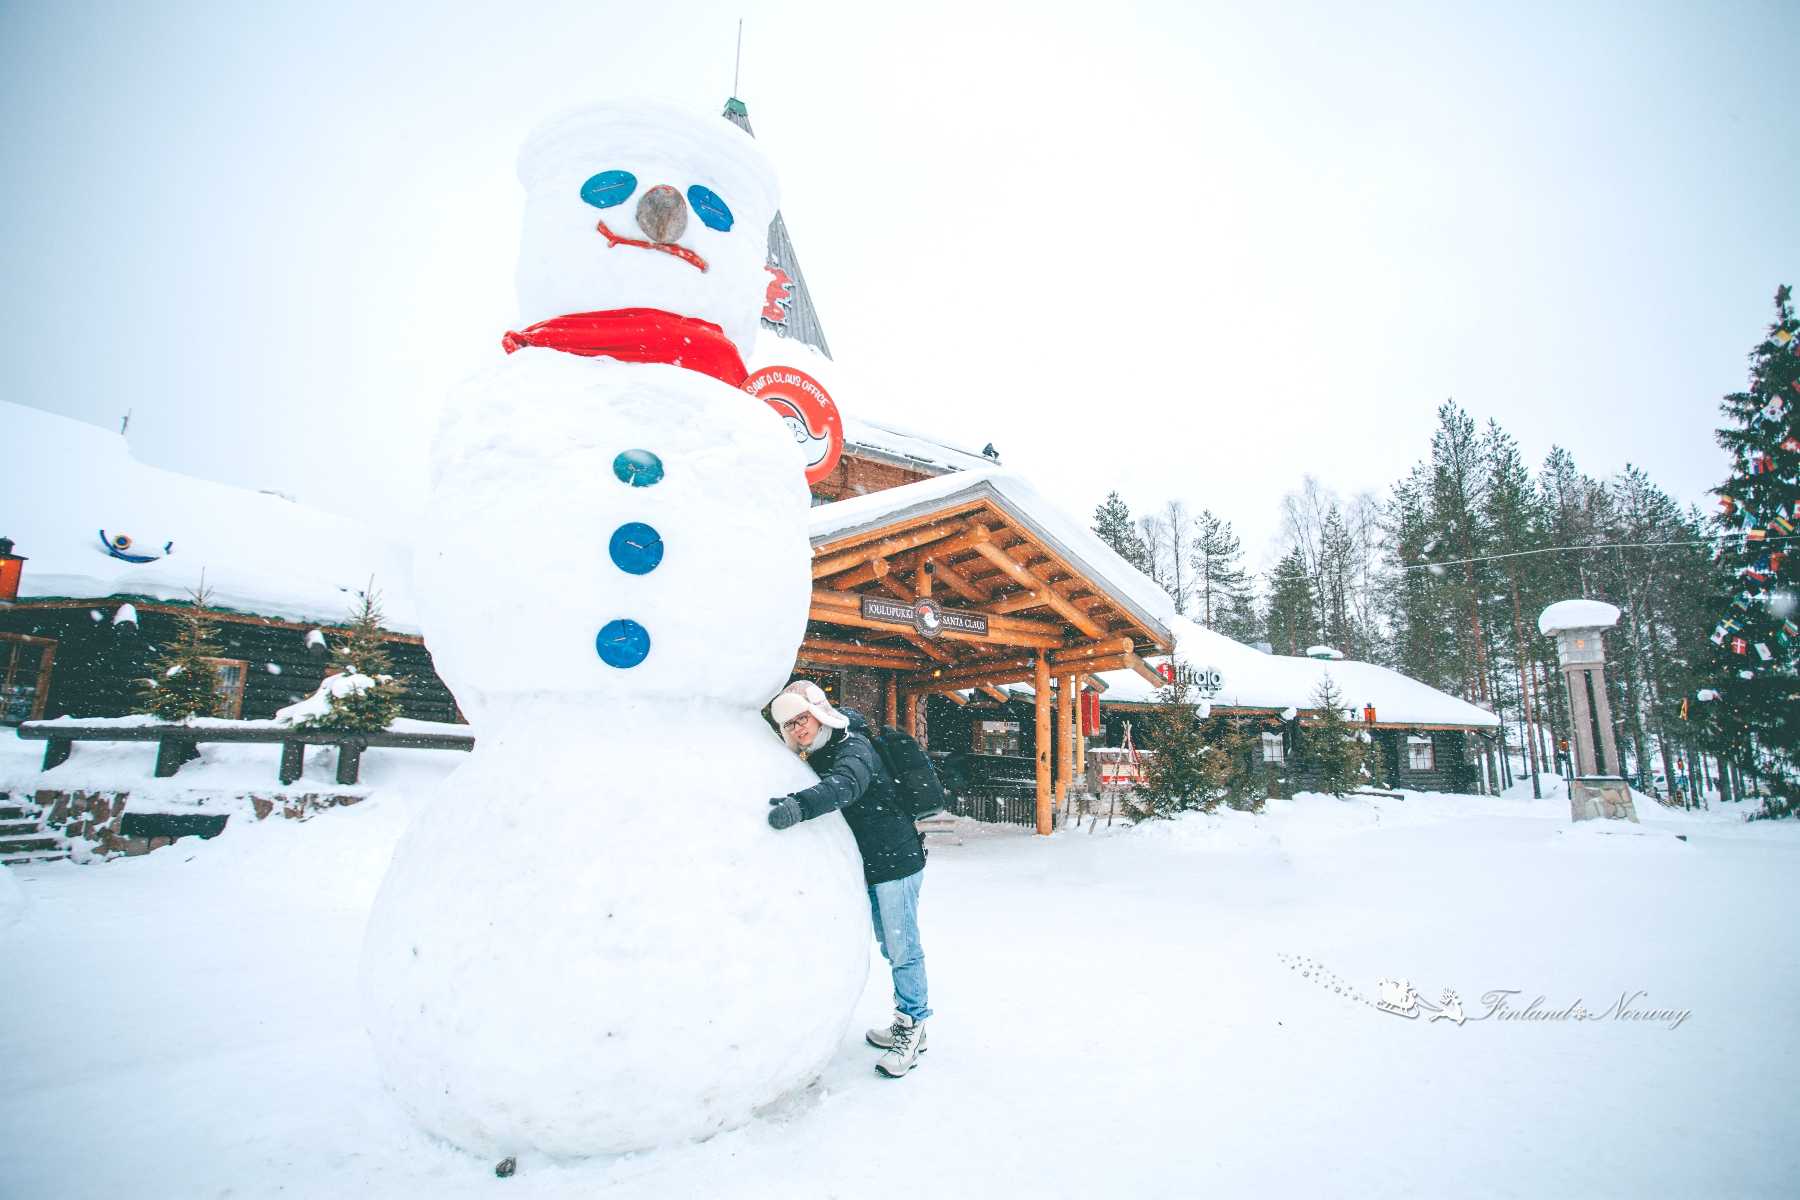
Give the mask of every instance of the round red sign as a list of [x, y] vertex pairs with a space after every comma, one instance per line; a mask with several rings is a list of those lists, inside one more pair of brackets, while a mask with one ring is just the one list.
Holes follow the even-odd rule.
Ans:
[[782, 417], [805, 455], [807, 465], [806, 480], [809, 486], [817, 483], [832, 471], [840, 458], [844, 441], [842, 421], [835, 403], [819, 383], [804, 372], [785, 366], [771, 366], [755, 372], [744, 382], [743, 389], [751, 395], [762, 399]]

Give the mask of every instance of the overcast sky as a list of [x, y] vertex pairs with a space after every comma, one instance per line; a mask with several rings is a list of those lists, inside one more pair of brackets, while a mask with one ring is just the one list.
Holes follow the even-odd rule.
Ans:
[[1507, 427], [1535, 463], [1557, 442], [1596, 475], [1636, 463], [1681, 500], [1701, 501], [1726, 468], [1711, 438], [1720, 394], [1740, 388], [1777, 283], [1800, 283], [1800, 22], [1793, 4], [949, 5], [542, 3], [106, 5], [63, 0], [0, 7], [0, 397], [116, 429], [129, 408], [132, 452], [145, 463], [299, 498], [405, 531], [425, 496], [425, 450], [439, 398], [454, 380], [502, 354], [522, 204], [512, 162], [525, 131], [562, 105], [648, 91], [716, 111], [731, 90], [736, 18], [745, 17], [741, 95], [784, 184], [784, 212], [835, 355], [871, 385], [840, 404], [1000, 453], [1084, 517], [1114, 487], [1139, 510], [1176, 495], [1234, 521], [1262, 568], [1281, 496], [1309, 472], [1343, 493], [1386, 488], [1419, 458], [1445, 398]]

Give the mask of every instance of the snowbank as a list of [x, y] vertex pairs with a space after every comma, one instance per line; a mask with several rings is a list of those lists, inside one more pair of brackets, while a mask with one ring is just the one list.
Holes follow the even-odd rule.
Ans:
[[1615, 625], [1622, 611], [1610, 603], [1588, 599], [1571, 599], [1552, 604], [1541, 613], [1538, 624], [1541, 633], [1547, 636], [1559, 631], [1595, 628], [1609, 628]]

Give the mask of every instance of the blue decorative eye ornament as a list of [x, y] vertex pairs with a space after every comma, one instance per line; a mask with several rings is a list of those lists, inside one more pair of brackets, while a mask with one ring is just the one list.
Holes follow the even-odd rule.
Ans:
[[734, 218], [729, 208], [719, 196], [706, 187], [695, 184], [688, 189], [687, 196], [690, 206], [694, 212], [707, 227], [722, 232], [729, 232], [734, 225]]
[[588, 179], [581, 187], [580, 194], [583, 201], [597, 208], [607, 208], [621, 204], [635, 192], [637, 185], [637, 178], [629, 172], [621, 170], [612, 170], [597, 174]]

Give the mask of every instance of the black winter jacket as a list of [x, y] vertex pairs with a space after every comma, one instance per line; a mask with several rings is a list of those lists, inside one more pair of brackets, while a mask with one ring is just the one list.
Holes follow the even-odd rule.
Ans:
[[806, 760], [820, 776], [820, 783], [793, 794], [807, 820], [840, 809], [857, 842], [864, 863], [866, 883], [871, 885], [904, 878], [924, 869], [925, 853], [911, 816], [898, 805], [896, 790], [869, 738], [867, 722], [857, 709], [842, 707], [838, 710], [850, 719], [846, 730], [833, 730], [825, 745], [809, 753]]

